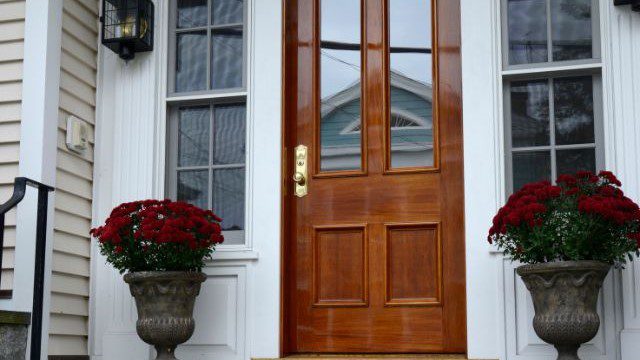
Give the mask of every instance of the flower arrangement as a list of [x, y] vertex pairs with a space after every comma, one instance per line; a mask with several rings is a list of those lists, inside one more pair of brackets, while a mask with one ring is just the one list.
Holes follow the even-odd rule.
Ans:
[[631, 260], [633, 252], [639, 256], [640, 238], [640, 209], [636, 203], [624, 195], [620, 182], [612, 172], [603, 171], [596, 175], [590, 172], [581, 172], [571, 175], [562, 175], [557, 180], [557, 187], [549, 182], [540, 182], [528, 184], [511, 196], [495, 217], [488, 238], [489, 242], [495, 244], [514, 260], [531, 264], [557, 261], [582, 260], [594, 260], [621, 266], [627, 255]]
[[91, 234], [99, 240], [100, 251], [120, 273], [146, 271], [200, 271], [204, 265], [204, 260], [211, 257], [216, 245], [222, 243], [224, 239], [221, 233], [220, 218], [213, 213], [183, 202], [173, 202], [169, 200], [146, 200], [120, 204], [114, 208], [104, 225], [91, 230]]

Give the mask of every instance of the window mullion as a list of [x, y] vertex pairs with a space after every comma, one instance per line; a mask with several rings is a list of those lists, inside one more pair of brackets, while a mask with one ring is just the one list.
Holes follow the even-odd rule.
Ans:
[[548, 57], [547, 62], [554, 62], [553, 55], [552, 32], [552, 27], [551, 4], [551, 0], [546, 0], [546, 9], [547, 31], [547, 47]]
[[214, 156], [213, 152], [214, 146], [213, 142], [215, 131], [215, 112], [214, 106], [212, 103], [210, 106], [210, 121], [209, 144], [209, 176], [207, 188], [208, 188], [208, 199], [209, 209], [213, 210], [214, 206], [213, 201], [213, 172]]
[[212, 0], [208, 0], [207, 5], [207, 52], [208, 56], [207, 57], [207, 79], [206, 83], [208, 84], [207, 90], [209, 91], [213, 88], [212, 77], [212, 73], [213, 69], [211, 69], [212, 59], [213, 56], [212, 51], [212, 28], [211, 30], [212, 20], [211, 16], [212, 8]]
[[555, 124], [555, 102], [554, 95], [555, 97], [554, 86], [554, 79], [550, 77], [549, 82], [549, 109], [550, 143], [550, 148], [551, 152], [550, 156], [551, 162], [551, 181], [554, 182], [557, 177], [556, 154]]

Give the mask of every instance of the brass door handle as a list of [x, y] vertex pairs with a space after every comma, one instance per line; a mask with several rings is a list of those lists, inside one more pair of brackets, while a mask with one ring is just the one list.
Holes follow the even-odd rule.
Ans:
[[304, 186], [306, 182], [305, 175], [300, 172], [296, 172], [293, 176], [293, 181], [297, 184], [301, 186]]
[[295, 196], [299, 197], [303, 197], [307, 195], [308, 191], [307, 176], [308, 176], [307, 165], [308, 160], [307, 157], [307, 147], [303, 145], [298, 145], [295, 149], [295, 159], [294, 157], [295, 170], [294, 174], [292, 178], [294, 182], [294, 192]]

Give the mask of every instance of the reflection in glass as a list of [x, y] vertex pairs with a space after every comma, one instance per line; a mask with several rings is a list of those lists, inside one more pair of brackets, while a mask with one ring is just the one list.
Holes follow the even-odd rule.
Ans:
[[391, 168], [433, 166], [434, 158], [433, 109], [431, 31], [431, 15], [430, 0], [389, 0], [390, 76], [390, 99], [391, 109], [389, 122], [391, 143]]
[[209, 170], [197, 170], [195, 171], [179, 171], [177, 178], [177, 200], [187, 202], [201, 208], [206, 209], [208, 208], [208, 184]]
[[213, 25], [238, 24], [243, 23], [243, 0], [213, 0], [212, 7], [211, 6], [212, 14], [211, 16]]
[[552, 34], [553, 56], [554, 61], [585, 59], [592, 58], [592, 25], [591, 12], [592, 0], [553, 0], [551, 4]]
[[203, 26], [207, 26], [207, 0], [177, 0], [177, 28], [190, 28]]
[[554, 79], [554, 88], [555, 120], [556, 134], [556, 143], [560, 145], [593, 143], [595, 141], [594, 126], [594, 114], [593, 81], [591, 76], [583, 76], [585, 77], [566, 78]]
[[513, 65], [531, 63], [545, 62], [548, 60], [547, 31], [546, 0], [508, 0], [508, 22], [509, 64]]
[[246, 111], [244, 105], [220, 105], [215, 107], [214, 114], [213, 165], [224, 164], [243, 164], [245, 161], [245, 145], [246, 123]]
[[360, 113], [361, 85], [361, 59], [360, 0], [321, 0], [321, 44], [320, 48], [321, 100], [321, 124], [320, 128], [321, 156], [320, 166], [322, 171], [349, 170], [356, 170], [361, 169], [361, 117]]
[[511, 107], [511, 128], [512, 146], [517, 147], [538, 146], [549, 145], [550, 141], [549, 98], [549, 85], [547, 80], [533, 81], [513, 82], [510, 87]]
[[181, 33], [176, 35], [177, 46], [176, 52], [175, 92], [180, 92], [204, 90], [207, 88], [207, 38], [206, 31], [201, 32]]
[[587, 171], [596, 172], [596, 166], [595, 149], [581, 149], [561, 150], [557, 150], [556, 154], [557, 162], [557, 172], [559, 175], [564, 174], [571, 174], [580, 171]]
[[213, 170], [212, 192], [213, 202], [213, 211], [224, 220], [221, 223], [223, 230], [244, 230], [245, 184], [245, 168], [232, 168], [230, 169], [217, 169]]
[[516, 192], [524, 185], [530, 182], [535, 182], [543, 180], [551, 181], [551, 157], [549, 151], [538, 151], [536, 152], [514, 152], [512, 156], [513, 162], [513, 191]]
[[223, 30], [214, 30], [212, 38], [212, 50], [211, 81], [213, 89], [238, 88], [242, 86], [243, 64], [243, 37], [241, 28], [231, 28]]
[[194, 107], [183, 107], [179, 109], [179, 115], [178, 130], [179, 134], [178, 141], [178, 166], [182, 167], [187, 166], [206, 166], [209, 162], [209, 137], [210, 117], [209, 106], [196, 106]]

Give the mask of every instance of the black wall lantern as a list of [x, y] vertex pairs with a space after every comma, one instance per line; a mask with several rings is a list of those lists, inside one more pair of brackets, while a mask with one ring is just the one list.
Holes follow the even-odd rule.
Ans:
[[130, 60], [134, 58], [136, 52], [152, 51], [153, 47], [154, 11], [154, 5], [151, 0], [103, 0], [102, 15], [100, 19], [102, 23], [102, 44], [118, 54], [123, 60]]
[[614, 5], [618, 6], [619, 5], [631, 5], [632, 10], [638, 12], [640, 12], [640, 0], [614, 0]]

